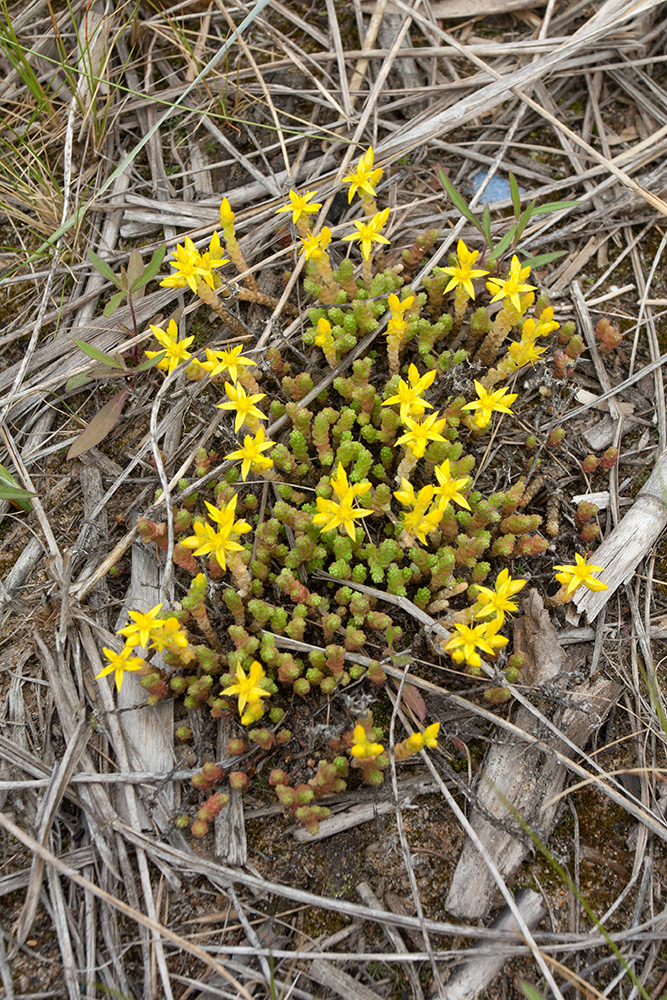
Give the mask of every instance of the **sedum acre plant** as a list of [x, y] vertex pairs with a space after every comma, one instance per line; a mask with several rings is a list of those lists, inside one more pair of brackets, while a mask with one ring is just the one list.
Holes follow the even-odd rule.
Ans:
[[[292, 223], [304, 264], [304, 287], [314, 301], [303, 318], [303, 352], [272, 345], [259, 364], [237, 344], [194, 349], [194, 337], [182, 335], [173, 317], [165, 328], [150, 326], [158, 348], [145, 353], [157, 366], [152, 378], [178, 377], [201, 383], [219, 414], [225, 461], [202, 446], [196, 457], [197, 492], [185, 481], [173, 495], [173, 557], [186, 591], [179, 607], [129, 611], [122, 652], [104, 649], [108, 664], [98, 676], [113, 675], [119, 691], [125, 671], [140, 673], [151, 705], [166, 697], [182, 699], [184, 709], [230, 716], [237, 728], [224, 762], [205, 765], [192, 782], [196, 791], [245, 788], [257, 757], [271, 758], [270, 784], [288, 814], [313, 833], [329, 811], [316, 799], [341, 792], [351, 779], [379, 785], [390, 760], [382, 731], [366, 708], [351, 717], [336, 699], [350, 684], [377, 700], [387, 677], [382, 664], [405, 663], [397, 650], [411, 605], [439, 618], [450, 634], [442, 644], [443, 657], [470, 676], [497, 675], [483, 693], [494, 705], [511, 696], [508, 684], [520, 679], [522, 657], [504, 631], [536, 561], [541, 576], [552, 563], [559, 527], [551, 509], [545, 534], [534, 502], [543, 481], [540, 465], [563, 442], [563, 428], [556, 428], [540, 443], [537, 430], [522, 438], [512, 479], [504, 462], [493, 474], [475, 469], [498, 413], [511, 435], [522, 435], [515, 413], [530, 425], [522, 379], [533, 378], [555, 386], [569, 374], [582, 347], [571, 323], [561, 327], [531, 278], [532, 262], [520, 260], [519, 228], [494, 248], [483, 225], [487, 245], [472, 249], [460, 238], [449, 263], [424, 279], [424, 290], [411, 288], [408, 279], [439, 237], [431, 230], [390, 267], [383, 252], [390, 244], [390, 208], [377, 209], [377, 187], [384, 173], [369, 148], [343, 181], [351, 204], [358, 196], [363, 214], [341, 238], [326, 227], [313, 231], [317, 191], [293, 192], [278, 212]], [[201, 251], [188, 237], [174, 249], [164, 285], [186, 289], [216, 311], [236, 335], [238, 322], [224, 307], [230, 286], [221, 269], [231, 262], [240, 273], [248, 270], [235, 231], [234, 213], [225, 198], [220, 209], [221, 229]], [[304, 735], [295, 728], [325, 705], [331, 721], [308, 774], [272, 766], [282, 747]], [[569, 600], [578, 587], [605, 588], [593, 574], [603, 571], [577, 551], [574, 564], [554, 565], [561, 589], [552, 606]], [[398, 742], [391, 752], [399, 762], [438, 748], [438, 721]], [[201, 837], [229, 798], [217, 790], [196, 811], [191, 832]], [[142, 518], [140, 536], [160, 554], [170, 551], [166, 525]], [[584, 545], [597, 534], [592, 514], [580, 504], [575, 521]], [[238, 286], [239, 298], [272, 305], [251, 277]], [[617, 458], [586, 456], [582, 466], [590, 476]], [[359, 342], [378, 333], [368, 354], [344, 364]], [[621, 336], [603, 324], [597, 337], [611, 351]], [[318, 379], [342, 363], [340, 374]]]

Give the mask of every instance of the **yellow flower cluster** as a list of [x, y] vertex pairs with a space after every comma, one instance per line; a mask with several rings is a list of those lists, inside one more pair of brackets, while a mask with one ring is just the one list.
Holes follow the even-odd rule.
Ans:
[[403, 528], [410, 535], [418, 538], [422, 543], [426, 545], [426, 536], [436, 530], [451, 501], [469, 510], [469, 504], [460, 492], [469, 482], [469, 476], [457, 479], [451, 476], [449, 460], [445, 460], [434, 469], [438, 485], [427, 484], [416, 495], [412, 484], [405, 478], [401, 477], [401, 489], [393, 494], [402, 505], [409, 508], [403, 515]]
[[444, 645], [444, 649], [449, 652], [455, 663], [465, 663], [476, 670], [482, 664], [478, 649], [492, 656], [508, 642], [507, 638], [498, 634], [505, 620], [505, 615], [517, 611], [517, 606], [511, 599], [524, 588], [527, 581], [523, 579], [512, 579], [506, 568], [498, 574], [494, 589], [479, 586], [477, 601], [469, 610], [470, 619], [484, 619], [477, 625], [455, 623], [454, 627], [456, 634]]
[[384, 746], [378, 743], [370, 742], [363, 725], [358, 724], [354, 727], [353, 736], [353, 744], [350, 750], [350, 755], [357, 759], [377, 757], [384, 752]]
[[132, 672], [141, 670], [147, 663], [142, 656], [133, 655], [134, 649], [147, 647], [158, 652], [177, 652], [187, 648], [189, 644], [189, 639], [174, 616], [163, 618], [158, 617], [163, 605], [162, 603], [144, 613], [133, 611], [129, 612], [130, 622], [116, 633], [125, 637], [125, 646], [119, 654], [109, 648], [102, 648], [109, 663], [95, 678], [97, 679], [113, 673], [117, 690], [121, 690], [124, 671]]

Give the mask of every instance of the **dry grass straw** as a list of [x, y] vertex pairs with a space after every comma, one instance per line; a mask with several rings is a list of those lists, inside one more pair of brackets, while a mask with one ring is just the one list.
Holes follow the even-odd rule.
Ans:
[[[10, 999], [16, 947], [29, 939], [42, 892], [49, 898], [62, 970], [59, 988], [72, 998], [101, 989], [146, 997], [249, 996], [259, 984], [261, 996], [390, 996], [391, 979], [376, 983], [366, 973], [401, 973], [417, 1000], [424, 995], [418, 970], [427, 962], [440, 976], [451, 964], [500, 959], [534, 960], [556, 998], [570, 982], [595, 995], [634, 996], [626, 968], [607, 955], [605, 937], [573, 920], [569, 932], [523, 929], [523, 942], [508, 930], [403, 915], [384, 906], [375, 886], [357, 887], [363, 905], [263, 879], [197, 855], [168, 825], [169, 799], [193, 768], [145, 770], [106, 688], [91, 681], [99, 665], [98, 644], [112, 642], [116, 618], [99, 588], [137, 536], [133, 527], [116, 543], [102, 532], [96, 552], [88, 549], [86, 532], [99, 527], [131, 473], [147, 477], [134, 512], [159, 511], [218, 423], [196, 415], [196, 387], [160, 411], [164, 399], [140, 401], [151, 428], [119, 464], [96, 453], [98, 491], [81, 528], [62, 516], [63, 506], [77, 502], [75, 482], [62, 465], [60, 495], [44, 462], [79, 429], [64, 384], [83, 364], [71, 338], [79, 336], [107, 352], [133, 343], [95, 312], [108, 290], [85, 261], [89, 247], [117, 266], [133, 241], [149, 252], [164, 239], [171, 247], [185, 229], [198, 241], [213, 232], [222, 194], [232, 203], [252, 271], [261, 277], [294, 260], [294, 247], [277, 250], [267, 267], [264, 246], [275, 230], [274, 213], [290, 186], [317, 188], [326, 203], [349, 164], [371, 141], [388, 180], [384, 191], [398, 238], [438, 223], [445, 231], [430, 268], [468, 228], [433, 183], [436, 160], [460, 188], [481, 170], [487, 183], [511, 169], [530, 198], [576, 197], [577, 211], [534, 220], [522, 243], [528, 254], [564, 246], [573, 253], [545, 279], [564, 298], [594, 259], [601, 274], [594, 284], [575, 290], [574, 303], [586, 333], [604, 310], [622, 321], [634, 317], [628, 368], [611, 374], [597, 354], [588, 387], [611, 400], [650, 379], [658, 405], [657, 436], [627, 447], [609, 481], [611, 511], [620, 520], [618, 500], [628, 478], [667, 448], [657, 299], [663, 244], [643, 243], [663, 223], [667, 106], [661, 81], [665, 59], [664, 9], [656, 0], [514, 5], [518, 13], [487, 22], [483, 0], [467, 22], [445, 21], [446, 4], [327, 4], [325, 18], [292, 4], [272, 3], [242, 33], [237, 29], [251, 9], [242, 3], [117, 6], [94, 21], [83, 1], [55, 13], [50, 3], [36, 0], [24, 11], [10, 4], [4, 15], [21, 47], [20, 61], [3, 33], [0, 141], [17, 154], [0, 158], [0, 203], [7, 324], [0, 338], [1, 461], [41, 495], [29, 527], [42, 544], [27, 546], [2, 594], [5, 636], [1, 665], [13, 677], [0, 717], [0, 819], [9, 852], [23, 845], [23, 870], [0, 877], [0, 894], [27, 887], [17, 927], [0, 932], [0, 976]], [[626, 787], [597, 757], [567, 743], [528, 689], [513, 694], [547, 736], [537, 744], [533, 732], [421, 678], [393, 670], [397, 678], [440, 697], [450, 711], [497, 726], [531, 748], [555, 754], [569, 775], [591, 782], [638, 827], [624, 862], [629, 874], [608, 911], [632, 901], [632, 918], [611, 934], [644, 984], [660, 984], [659, 942], [665, 928], [651, 866], [659, 863], [667, 836], [657, 774], [664, 767], [665, 715], [652, 633], [664, 625], [664, 598], [654, 585], [656, 538], [650, 541], [645, 575], [622, 574], [631, 620], [622, 623], [616, 596], [595, 620], [592, 673], [603, 666], [624, 685], [622, 713], [638, 784]], [[299, 264], [274, 313], [255, 320], [258, 347], [298, 338], [302, 323], [285, 321], [284, 308], [297, 292]], [[192, 878], [219, 895], [216, 941], [186, 920]], [[348, 927], [306, 941], [297, 928], [304, 907], [345, 918]], [[140, 325], [173, 305], [175, 293], [162, 289], [138, 303]], [[85, 834], [74, 852], [61, 846], [74, 812]], [[260, 911], [265, 899], [295, 906], [275, 924]], [[470, 834], [471, 828], [446, 784], [439, 793]], [[8, 522], [1, 553], [28, 538]], [[496, 879], [519, 924], [523, 919], [496, 867]], [[383, 16], [398, 25], [390, 44], [381, 45]], [[156, 585], [154, 602], [175, 592], [168, 576]], [[193, 85], [228, 38], [230, 51]], [[372, 335], [339, 366], [341, 371], [371, 346]], [[96, 736], [80, 722], [93, 711], [100, 724]], [[403, 863], [412, 872], [409, 839], [402, 837]], [[189, 486], [190, 494], [220, 473], [220, 467]], [[612, 403], [618, 446], [625, 428]], [[385, 937], [364, 937], [371, 924], [384, 929]], [[153, 490], [162, 483], [163, 501], [152, 509]], [[186, 411], [194, 422], [190, 435], [181, 434]], [[462, 996], [479, 988], [460, 976]], [[405, 808], [396, 800], [400, 830]]]

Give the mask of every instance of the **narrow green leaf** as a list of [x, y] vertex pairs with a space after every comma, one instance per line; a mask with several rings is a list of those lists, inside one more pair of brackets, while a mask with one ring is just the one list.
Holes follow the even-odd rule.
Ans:
[[159, 271], [166, 252], [166, 244], [162, 244], [154, 252], [150, 261], [144, 270], [143, 275], [138, 281], [133, 284], [132, 289], [133, 291], [140, 287], [142, 287], [155, 277]]
[[133, 371], [144, 371], [154, 367], [162, 361], [166, 355], [166, 351], [162, 351], [154, 357], [146, 360], [137, 366]]
[[522, 266], [529, 266], [533, 269], [538, 268], [546, 264], [556, 260], [567, 254], [567, 251], [554, 251], [535, 256], [522, 262]]
[[520, 986], [527, 1000], [545, 1000], [544, 996], [532, 986], [521, 979]]
[[28, 513], [32, 512], [33, 508], [28, 498], [37, 494], [23, 489], [9, 471], [0, 463], [0, 499], [4, 499], [12, 501]]
[[135, 282], [143, 276], [144, 270], [143, 260], [141, 254], [136, 247], [130, 253], [127, 269], [127, 277], [128, 287], [132, 287]]
[[490, 211], [488, 204], [484, 208], [482, 218], [482, 228], [489, 248], [493, 247], [491, 234]]
[[564, 201], [560, 201], [543, 204], [535, 209], [533, 215], [542, 214], [569, 209], [578, 206], [580, 201], [574, 200], [569, 201], [565, 200]]
[[84, 354], [115, 369], [123, 369], [124, 365], [115, 358], [96, 348], [83, 341], [74, 339], [74, 342]]
[[524, 211], [517, 223], [517, 228], [514, 240], [514, 246], [517, 245], [523, 232], [534, 213], [535, 205], [535, 201], [532, 201]]
[[67, 381], [65, 388], [67, 392], [81, 387], [90, 381], [90, 376], [86, 373], [81, 373], [74, 376]]
[[509, 176], [509, 180], [510, 190], [514, 213], [517, 221], [521, 213], [521, 204], [520, 193], [518, 185], [514, 176], [510, 171]]
[[12, 501], [28, 513], [32, 512], [33, 508], [28, 498], [37, 494], [19, 488], [7, 487], [0, 484], [0, 500], [5, 500]]
[[113, 295], [109, 302], [107, 304], [104, 310], [104, 316], [108, 318], [115, 312], [125, 298], [127, 293], [125, 290], [121, 290]]
[[491, 254], [486, 257], [486, 261], [492, 261], [498, 259], [512, 243], [516, 230], [516, 224], [514, 224], [504, 235], [494, 249]]
[[88, 250], [88, 258], [100, 275], [107, 280], [112, 282], [116, 287], [120, 287], [120, 283], [119, 279], [108, 264], [100, 257], [91, 250]]
[[462, 196], [458, 193], [444, 173], [442, 168], [438, 168], [441, 182], [452, 202], [465, 218], [470, 222], [484, 235], [484, 231], [480, 222], [469, 208]]
[[111, 399], [92, 419], [79, 436], [75, 439], [66, 456], [68, 460], [77, 457], [103, 441], [119, 420], [124, 406], [130, 394], [129, 390], [124, 389]]

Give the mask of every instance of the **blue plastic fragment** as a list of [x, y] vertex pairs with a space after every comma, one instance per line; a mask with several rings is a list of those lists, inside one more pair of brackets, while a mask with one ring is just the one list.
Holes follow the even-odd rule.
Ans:
[[[483, 205], [508, 199], [510, 199], [511, 195], [509, 182], [505, 177], [495, 174], [491, 180], [480, 198], [479, 203]], [[487, 171], [480, 170], [472, 177], [471, 181], [472, 193], [475, 194], [479, 189], [487, 176]], [[519, 186], [519, 192], [524, 194], [524, 189]]]

